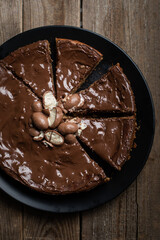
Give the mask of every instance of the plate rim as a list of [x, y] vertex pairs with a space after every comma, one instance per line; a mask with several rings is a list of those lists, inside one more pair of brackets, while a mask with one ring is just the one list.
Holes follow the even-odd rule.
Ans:
[[155, 109], [152, 94], [150, 90], [149, 86], [146, 80], [138, 66], [130, 56], [119, 46], [108, 38], [100, 34], [87, 29], [82, 28], [74, 26], [66, 25], [45, 25], [47, 26], [43, 26], [35, 28], [30, 29], [26, 31], [20, 33], [14, 36], [3, 43], [0, 47], [0, 49], [2, 48], [11, 41], [20, 36], [36, 30], [38, 30], [50, 28], [56, 28], [56, 29], [60, 28], [71, 29], [75, 29], [79, 31], [88, 32], [101, 38], [108, 42], [115, 47], [127, 57], [131, 62], [137, 70], [143, 80], [144, 83], [149, 96], [152, 110], [152, 120], [153, 118], [152, 127], [152, 135], [150, 138], [150, 143], [145, 155], [145, 157], [143, 161], [142, 166], [137, 172], [135, 176], [130, 179], [129, 183], [127, 182], [115, 196], [108, 200], [105, 200], [100, 203], [96, 203], [91, 206], [92, 207], [87, 207], [83, 206], [83, 208], [79, 208], [78, 210], [73, 209], [68, 210], [70, 211], [64, 210], [55, 211], [55, 209], [46, 210], [46, 209], [41, 207], [41, 208], [35, 205], [34, 206], [29, 203], [23, 199], [24, 200], [20, 200], [16, 194], [16, 193], [9, 192], [3, 188], [1, 182], [0, 185], [0, 189], [6, 193], [6, 194], [15, 199], [15, 200], [35, 209], [47, 212], [62, 213], [77, 212], [84, 211], [95, 208], [102, 205], [103, 204], [109, 202], [114, 199], [122, 193], [133, 183], [140, 173], [144, 167], [147, 161], [152, 148], [154, 139], [155, 131]]

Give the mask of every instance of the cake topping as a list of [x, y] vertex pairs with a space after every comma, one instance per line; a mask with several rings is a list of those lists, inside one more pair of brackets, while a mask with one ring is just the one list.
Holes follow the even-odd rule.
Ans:
[[58, 131], [63, 135], [76, 133], [78, 129], [78, 125], [76, 123], [70, 122], [63, 122], [65, 123], [61, 123], [58, 127]]
[[73, 134], [67, 134], [65, 137], [65, 142], [69, 144], [72, 144], [76, 142], [76, 136]]
[[77, 109], [81, 108], [84, 104], [84, 98], [82, 97], [77, 93], [73, 94], [71, 94], [67, 95], [58, 102], [58, 104], [62, 109], [63, 107], [63, 110], [66, 114], [68, 111], [69, 110], [71, 112], [75, 110], [76, 109]]
[[43, 103], [44, 109], [52, 110], [53, 108], [57, 106], [57, 102], [55, 97], [52, 92], [53, 91], [46, 91], [43, 95]]
[[63, 117], [63, 113], [60, 107], [55, 107], [57, 106], [57, 102], [55, 97], [51, 91], [48, 91], [44, 93], [43, 98], [43, 104], [44, 108], [43, 113], [45, 110], [46, 114], [47, 116], [48, 114], [48, 119], [49, 127], [53, 129], [57, 127], [60, 123]]
[[50, 111], [47, 109], [42, 109], [42, 111], [48, 118], [50, 115]]
[[[32, 107], [33, 112], [31, 117], [29, 120], [29, 125], [30, 127], [29, 132], [31, 136], [35, 137], [36, 138], [32, 140], [40, 141], [44, 138], [44, 134], [39, 136], [40, 132], [37, 130], [46, 130], [49, 128], [53, 129], [57, 128], [62, 121], [63, 117], [63, 112], [61, 108], [60, 107], [56, 107], [57, 103], [56, 99], [51, 91], [48, 91], [44, 93], [43, 98], [43, 104], [44, 108], [43, 110], [42, 105], [40, 101], [37, 101], [33, 102]], [[64, 140], [64, 138], [57, 132], [51, 131], [53, 130], [48, 130], [45, 134], [45, 139], [50, 143], [52, 143], [48, 145], [51, 145], [54, 140], [54, 145], [58, 145], [63, 144]], [[50, 141], [48, 140], [48, 136], [51, 136]], [[75, 128], [75, 127], [70, 127], [72, 128], [71, 133], [73, 132], [73, 128]], [[54, 136], [57, 136], [57, 144], [56, 141], [56, 137]], [[35, 128], [32, 128], [34, 124]], [[76, 125], [76, 129], [78, 129], [78, 127]], [[46, 141], [45, 144], [46, 146]]]
[[78, 125], [77, 137], [78, 136], [80, 136], [83, 130], [87, 128], [87, 126], [82, 120]]
[[61, 122], [63, 118], [63, 113], [61, 108], [59, 107], [55, 107], [57, 108], [53, 108], [56, 110], [56, 114], [54, 124], [53, 123], [52, 128], [56, 128]]
[[75, 107], [79, 107], [83, 106], [84, 102], [84, 101], [81, 100], [80, 96], [76, 93], [77, 94], [69, 95], [67, 96], [63, 102], [64, 102], [64, 108], [68, 110], [69, 109], [71, 109]]
[[53, 148], [53, 144], [45, 140], [43, 140], [42, 142], [46, 147], [50, 146], [48, 147]]
[[53, 127], [54, 125], [54, 124], [56, 117], [56, 108], [52, 108], [54, 109], [50, 110], [50, 114], [48, 118], [48, 123], [50, 128], [55, 128]]
[[[53, 143], [53, 145], [61, 145], [64, 143], [64, 139], [61, 135], [66, 135], [65, 138], [65, 142], [71, 144], [75, 142], [76, 140], [76, 134], [80, 135], [82, 131], [85, 127], [81, 122], [81, 120], [79, 117], [71, 118], [67, 118], [67, 117], [63, 115], [63, 110], [59, 107], [52, 107], [55, 106], [55, 101], [54, 96], [51, 92], [47, 91], [43, 96], [43, 104], [46, 109], [41, 109], [42, 105], [40, 101], [34, 102], [32, 105], [33, 114], [32, 114], [30, 126], [29, 133], [33, 138], [33, 140], [37, 141], [41, 141], [45, 136], [45, 142], [43, 141], [46, 146], [48, 142], [51, 148]], [[77, 103], [76, 102], [76, 94], [74, 94], [73, 97], [70, 95], [71, 102]], [[59, 132], [51, 130], [49, 129], [55, 129], [56, 127]], [[45, 133], [38, 131], [39, 130], [47, 130]], [[35, 128], [32, 128], [34, 124]]]
[[42, 110], [42, 105], [41, 101], [36, 101], [34, 102], [33, 102], [32, 106], [32, 110], [35, 112], [41, 112]]
[[37, 136], [41, 133], [39, 131], [34, 128], [30, 128], [29, 130], [29, 134], [33, 137]]
[[64, 142], [64, 137], [56, 131], [52, 130], [49, 130], [45, 132], [45, 139], [49, 142], [54, 145], [62, 145]]
[[78, 117], [73, 117], [75, 118], [70, 118], [66, 119], [66, 122], [69, 122], [79, 124], [81, 121], [82, 120]]
[[34, 136], [33, 139], [35, 141], [41, 141], [44, 137], [44, 132], [42, 131], [40, 131], [38, 136]]
[[32, 115], [32, 119], [33, 123], [37, 129], [41, 130], [45, 130], [47, 129], [49, 125], [47, 117], [41, 112], [34, 112]]

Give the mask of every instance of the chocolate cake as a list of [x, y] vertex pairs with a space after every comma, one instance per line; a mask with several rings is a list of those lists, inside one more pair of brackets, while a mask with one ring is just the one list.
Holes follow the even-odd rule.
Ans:
[[56, 40], [57, 52], [57, 58], [56, 77], [56, 81], [57, 99], [59, 99], [66, 94], [71, 93], [73, 93], [78, 89], [88, 76], [98, 64], [102, 59], [102, 54], [95, 49], [88, 45], [75, 40], [65, 39], [61, 39], [57, 38]]
[[84, 126], [84, 130], [79, 133], [78, 138], [85, 144], [102, 159], [118, 170], [121, 170], [122, 165], [129, 159], [130, 155], [130, 151], [133, 145], [133, 141], [135, 137], [136, 125], [136, 120], [134, 115], [130, 117], [114, 118], [102, 118], [98, 119], [84, 118], [80, 121]]
[[39, 191], [52, 194], [63, 194], [88, 190], [107, 180], [104, 172], [87, 154], [76, 140], [71, 144], [64, 143], [61, 147], [57, 146], [51, 147], [43, 141], [33, 141], [30, 132], [30, 117], [33, 111], [32, 107], [32, 103], [38, 100], [36, 96], [22, 83], [15, 78], [10, 71], [5, 68], [4, 66], [0, 65], [0, 115], [4, 117], [0, 119], [0, 158], [1, 156], [0, 167], [6, 171], [11, 176], [28, 186]]
[[123, 73], [123, 69], [121, 68], [119, 62], [117, 64], [111, 67], [108, 72], [86, 89], [81, 91], [77, 93], [79, 97], [79, 104], [72, 106], [70, 103], [69, 107], [66, 103], [70, 97], [70, 95], [63, 99], [63, 103], [69, 112], [82, 112], [82, 114], [97, 112], [106, 113], [123, 113], [134, 114], [136, 110], [135, 103], [134, 95], [132, 90], [131, 85], [125, 74]]
[[[87, 153], [84, 149], [82, 142], [86, 145], [102, 159], [119, 171], [122, 166], [129, 158], [135, 136], [136, 128], [136, 110], [134, 96], [130, 83], [119, 64], [111, 67], [108, 72], [100, 79], [95, 82], [88, 88], [82, 91], [75, 93], [80, 86], [91, 72], [102, 59], [102, 54], [93, 48], [83, 43], [74, 40], [64, 39], [56, 39], [57, 49], [56, 86], [56, 94], [54, 90], [52, 67], [48, 40], [39, 41], [23, 47], [16, 50], [4, 59], [0, 61], [0, 161], [0, 167], [9, 175], [20, 182], [33, 189], [44, 193], [55, 194], [64, 194], [87, 191], [103, 183], [109, 181], [107, 174]], [[100, 117], [99, 113], [106, 113], [105, 117]], [[121, 117], [116, 114], [121, 113]]]
[[48, 90], [50, 90], [54, 92], [53, 75], [52, 66], [52, 60], [50, 54], [50, 46], [48, 41], [47, 40], [43, 40], [27, 45], [16, 50], [2, 60], [4, 65], [14, 73], [18, 79], [22, 80], [25, 84], [25, 85], [29, 86], [38, 97], [42, 97], [43, 93]]

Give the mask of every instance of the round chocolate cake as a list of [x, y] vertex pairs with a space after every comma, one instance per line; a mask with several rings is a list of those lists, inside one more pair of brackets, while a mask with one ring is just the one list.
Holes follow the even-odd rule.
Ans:
[[121, 68], [119, 63], [110, 67], [103, 76], [87, 88], [78, 92], [77, 91], [91, 73], [103, 58], [102, 54], [90, 46], [75, 40], [65, 39], [56, 39], [57, 56], [56, 57], [56, 79], [54, 80], [53, 75], [50, 45], [47, 40], [42, 40], [20, 48], [10, 54], [0, 62], [0, 167], [10, 176], [31, 188], [44, 193], [55, 194], [64, 194], [87, 191], [97, 186], [110, 180], [107, 173], [87, 153], [84, 146], [88, 148], [100, 158], [105, 164], [110, 166], [119, 171], [124, 163], [129, 159], [135, 136], [136, 128], [136, 109], [134, 95], [129, 81]]

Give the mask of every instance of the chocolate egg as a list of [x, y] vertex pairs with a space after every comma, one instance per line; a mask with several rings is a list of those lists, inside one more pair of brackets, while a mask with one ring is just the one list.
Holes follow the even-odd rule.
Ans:
[[47, 109], [43, 109], [42, 111], [47, 117], [50, 116], [50, 111]]
[[38, 128], [40, 130], [46, 130], [48, 127], [48, 120], [46, 116], [41, 112], [34, 112], [32, 115], [32, 119], [33, 123], [37, 129]]
[[63, 117], [63, 113], [61, 108], [60, 107], [56, 107], [56, 115], [54, 123], [52, 127], [52, 128], [56, 128], [61, 122]]
[[58, 145], [62, 145], [64, 142], [64, 138], [61, 134], [56, 131], [52, 130], [47, 130], [45, 133], [45, 139], [52, 144], [58, 146]]
[[59, 132], [64, 135], [68, 134], [72, 134], [77, 132], [78, 128], [78, 125], [74, 123], [68, 122], [63, 122], [65, 123], [61, 123], [58, 127]]
[[41, 112], [42, 110], [42, 103], [40, 101], [36, 101], [34, 102], [33, 102], [32, 106], [32, 110], [35, 112]]
[[37, 136], [41, 133], [39, 131], [34, 128], [30, 128], [29, 130], [29, 134], [33, 137]]
[[73, 134], [67, 134], [65, 137], [65, 142], [69, 144], [72, 144], [76, 142], [76, 136]]
[[73, 108], [75, 105], [75, 107], [78, 106], [79, 102], [80, 104], [80, 96], [78, 94], [74, 94], [69, 96], [68, 96], [64, 105], [65, 108], [68, 109]]

